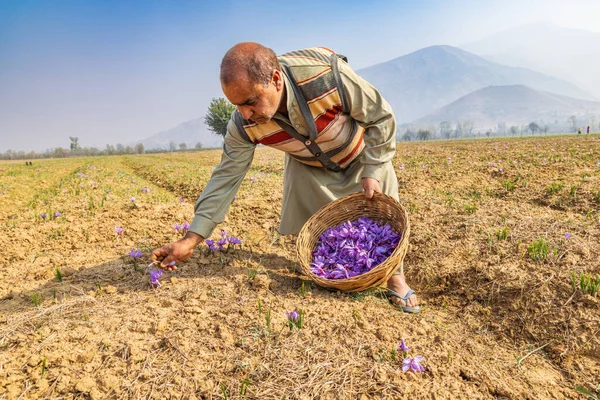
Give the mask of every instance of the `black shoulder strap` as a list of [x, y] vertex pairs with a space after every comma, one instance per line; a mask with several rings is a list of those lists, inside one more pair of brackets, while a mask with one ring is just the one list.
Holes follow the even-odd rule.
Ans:
[[347, 57], [335, 53], [330, 56], [330, 63], [338, 91], [342, 102], [343, 112], [349, 114], [350, 112], [350, 108], [344, 88], [339, 69], [338, 63], [340, 58], [346, 63]]

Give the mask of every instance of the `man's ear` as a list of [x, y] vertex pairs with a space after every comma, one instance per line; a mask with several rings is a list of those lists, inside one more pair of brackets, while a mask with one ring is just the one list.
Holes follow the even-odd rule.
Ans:
[[281, 71], [277, 70], [275, 70], [273, 71], [272, 80], [278, 90], [282, 90], [284, 86], [283, 76]]

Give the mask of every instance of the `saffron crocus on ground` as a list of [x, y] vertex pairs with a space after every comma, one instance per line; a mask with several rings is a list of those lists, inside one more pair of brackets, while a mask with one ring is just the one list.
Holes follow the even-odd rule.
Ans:
[[411, 351], [405, 343], [404, 339], [402, 339], [400, 343], [397, 347], [397, 350], [406, 352], [407, 351]]
[[206, 239], [205, 242], [211, 251], [217, 251], [218, 249], [215, 245], [215, 241], [210, 239]]
[[57, 212], [54, 213], [54, 217], [57, 218], [61, 216], [62, 215], [61, 213], [57, 211]]
[[41, 218], [45, 220], [47, 217], [47, 213], [42, 213], [40, 216]]
[[289, 328], [292, 330], [295, 328], [300, 329], [302, 328], [302, 311], [300, 311], [296, 309], [296, 310], [290, 312], [286, 312], [286, 315]]
[[141, 250], [132, 249], [128, 255], [132, 258], [135, 259], [143, 257], [143, 252], [139, 251]]
[[298, 311], [296, 310], [290, 312], [286, 312], [286, 315], [287, 319], [295, 324], [298, 322], [298, 316], [299, 318]]
[[252, 183], [256, 183], [258, 179], [255, 177], [250, 177], [249, 179]]
[[151, 269], [149, 273], [150, 273], [150, 283], [153, 285], [158, 286], [160, 285], [159, 278], [162, 276], [163, 272], [161, 269]]
[[135, 203], [136, 200], [135, 197], [131, 197], [130, 200], [132, 203]]
[[320, 235], [316, 249], [312, 252], [311, 272], [326, 279], [345, 279], [366, 273], [374, 268], [390, 256], [400, 241], [401, 235], [394, 232], [388, 224], [382, 225], [366, 217], [361, 217], [356, 221], [347, 221], [335, 227], [328, 229]]
[[403, 361], [402, 371], [406, 373], [409, 369], [415, 372], [424, 372], [425, 368], [421, 365], [421, 361], [423, 360], [423, 356], [417, 356], [413, 358], [405, 358]]
[[184, 203], [186, 201], [185, 198], [179, 198], [179, 202], [182, 203]]
[[125, 230], [125, 228], [115, 226], [114, 229], [114, 230], [117, 235], [121, 235]]
[[228, 243], [232, 245], [241, 245], [241, 243], [242, 243], [240, 239], [236, 237], [231, 236], [229, 237], [228, 238]]
[[569, 240], [572, 236], [573, 235], [567, 232], [565, 235], [565, 240]]
[[146, 193], [148, 193], [150, 192], [150, 189], [146, 187], [144, 187], [139, 190]]

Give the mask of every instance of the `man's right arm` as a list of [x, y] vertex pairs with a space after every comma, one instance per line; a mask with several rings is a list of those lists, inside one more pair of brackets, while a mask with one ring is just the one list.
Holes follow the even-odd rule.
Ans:
[[227, 133], [224, 140], [221, 162], [215, 169], [201, 194], [195, 204], [195, 216], [184, 238], [156, 249], [152, 253], [153, 260], [159, 262], [161, 268], [176, 269], [171, 263], [185, 260], [193, 254], [193, 250], [206, 238], [210, 236], [217, 224], [223, 221], [224, 217], [248, 170], [252, 161], [256, 145], [245, 140], [240, 136], [234, 123], [230, 120], [227, 127]]
[[256, 145], [245, 140], [240, 136], [234, 123], [230, 120], [227, 127], [227, 133], [224, 140], [221, 162], [214, 170], [210, 179], [195, 204], [195, 216], [188, 230], [205, 238], [209, 237], [218, 223], [222, 222], [226, 213], [232, 202], [251, 164]]

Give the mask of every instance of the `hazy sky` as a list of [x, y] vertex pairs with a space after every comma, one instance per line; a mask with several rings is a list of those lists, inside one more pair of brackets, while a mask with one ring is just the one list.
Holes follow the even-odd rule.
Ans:
[[218, 79], [218, 67], [222, 56], [233, 44], [243, 41], [257, 41], [280, 53], [303, 47], [325, 46], [348, 56], [352, 66], [357, 69], [392, 59], [426, 46], [438, 44], [460, 45], [524, 23], [546, 20], [562, 26], [600, 32], [600, 0], [484, 0], [345, 1], [308, 0], [289, 2], [247, 1], [66, 1], [2, 0], [0, 7], [0, 150], [38, 150], [69, 145], [69, 136], [78, 136], [82, 146], [124, 143], [145, 138], [162, 130], [170, 129], [181, 123], [204, 115], [211, 98], [222, 95]]

